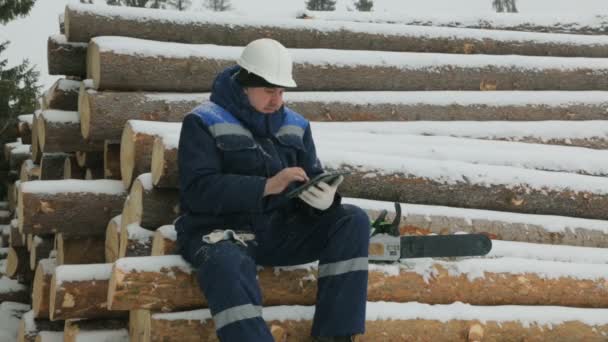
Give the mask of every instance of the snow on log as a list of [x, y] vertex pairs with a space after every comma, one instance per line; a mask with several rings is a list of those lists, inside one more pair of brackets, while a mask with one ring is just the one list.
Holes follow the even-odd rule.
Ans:
[[[403, 260], [399, 264], [383, 265], [370, 264], [368, 291], [368, 300], [399, 302], [417, 301], [432, 304], [444, 304], [460, 301], [478, 305], [551, 305], [602, 308], [608, 307], [608, 290], [604, 285], [608, 271], [608, 265], [595, 264], [591, 265], [505, 257], [485, 259], [465, 259], [458, 261], [442, 261], [429, 259]], [[107, 302], [111, 310], [149, 309], [154, 310], [175, 310], [204, 306], [206, 302], [198, 286], [194, 272], [180, 256], [164, 256], [124, 258], [115, 262], [109, 287]], [[258, 271], [258, 280], [263, 293], [264, 305], [314, 305], [316, 292], [316, 264], [307, 264], [293, 267], [265, 268]]]
[[6, 275], [11, 278], [23, 282], [27, 282], [33, 278], [33, 273], [29, 266], [29, 260], [30, 256], [28, 251], [26, 247], [13, 247], [9, 249], [8, 255], [6, 261]]
[[54, 110], [75, 111], [78, 109], [78, 94], [81, 82], [73, 80], [69, 80], [64, 78], [59, 78], [43, 95], [43, 110], [54, 109]]
[[114, 263], [118, 259], [118, 255], [120, 250], [120, 243], [121, 221], [122, 215], [118, 215], [111, 219], [108, 224], [106, 229], [105, 244], [105, 263]]
[[23, 162], [28, 159], [32, 159], [33, 154], [31, 151], [31, 145], [20, 145], [10, 150], [9, 155], [9, 168], [12, 170], [19, 170]]
[[129, 342], [129, 335], [128, 324], [126, 320], [113, 320], [109, 319], [105, 320], [91, 320], [69, 319], [65, 321], [64, 332], [64, 342], [77, 342], [81, 341], [102, 342], [106, 341], [119, 342]]
[[103, 151], [91, 151], [87, 152], [81, 151], [76, 151], [76, 158], [78, 166], [85, 168], [96, 169], [103, 169]]
[[29, 252], [29, 268], [34, 272], [39, 261], [43, 259], [48, 258], [50, 253], [54, 248], [54, 237], [51, 235], [44, 236], [33, 236], [32, 241], [32, 245]]
[[63, 331], [40, 331], [36, 337], [34, 342], [63, 342], [64, 340], [64, 335]]
[[120, 181], [108, 180], [61, 180], [57, 181], [34, 181], [20, 184], [18, 209], [19, 227], [21, 232], [39, 234], [61, 233], [73, 235], [103, 235], [108, 221], [113, 217], [119, 214], [126, 195], [123, 185]]
[[32, 132], [31, 132], [33, 120], [33, 114], [24, 114], [18, 116], [19, 124], [18, 128], [19, 136], [21, 139], [22, 144], [31, 144], [31, 136]]
[[86, 169], [82, 168], [83, 167], [78, 166], [77, 161], [75, 155], [70, 154], [65, 158], [63, 168], [64, 172], [63, 179], [75, 179], [84, 180], [85, 176]]
[[21, 182], [25, 182], [33, 180], [40, 180], [41, 170], [40, 165], [34, 164], [32, 159], [26, 159], [21, 165], [19, 179]]
[[136, 223], [133, 223], [121, 228], [120, 237], [118, 258], [129, 257], [133, 257], [150, 256], [151, 254], [154, 231], [148, 230], [143, 228]]
[[367, 122], [363, 123], [353, 122], [349, 123], [327, 122], [321, 123], [311, 122], [312, 132], [322, 130], [333, 130], [390, 135], [414, 135], [445, 136], [491, 140], [500, 140], [533, 143], [585, 147], [597, 149], [608, 149], [608, 120], [590, 120], [588, 121], [559, 121], [515, 122], [503, 121], [487, 122], [461, 121], [439, 122]]
[[49, 319], [50, 289], [51, 280], [55, 269], [57, 265], [56, 263], [56, 259], [52, 258], [40, 259], [36, 269], [32, 287], [32, 308], [35, 318]]
[[110, 179], [121, 180], [120, 155], [120, 140], [104, 140], [104, 179]]
[[74, 318], [85, 318], [89, 319], [98, 318], [111, 318], [124, 316], [124, 312], [110, 311], [107, 308], [107, 303], [108, 283], [110, 279], [112, 264], [90, 264], [86, 265], [65, 265], [57, 266], [51, 282], [50, 297], [50, 320], [60, 320]]
[[38, 139], [42, 151], [47, 152], [65, 152], [88, 151], [101, 151], [103, 148], [103, 142], [99, 141], [85, 141], [80, 132], [80, 119], [77, 111], [70, 111], [45, 110], [42, 114], [38, 121], [39, 125]]
[[40, 180], [60, 180], [64, 179], [64, 171], [65, 159], [70, 156], [70, 154], [61, 152], [50, 152], [46, 153], [43, 153], [42, 158], [40, 165]]
[[84, 138], [94, 140], [120, 139], [124, 126], [128, 120], [139, 120], [173, 122], [181, 122], [184, 116], [199, 104], [209, 99], [209, 94], [174, 94], [108, 91], [100, 92], [82, 87], [80, 96], [81, 100], [79, 109], [81, 120], [81, 131]]
[[8, 301], [13, 302], [25, 303], [29, 303], [30, 297], [30, 293], [27, 286], [20, 282], [14, 279], [12, 279], [4, 275], [0, 276], [0, 303]]
[[604, 15], [580, 14], [549, 16], [542, 14], [530, 14], [512, 13], [508, 15], [501, 13], [485, 13], [481, 16], [477, 14], [464, 14], [454, 15], [453, 13], [420, 15], [420, 13], [390, 12], [339, 12], [305, 11], [303, 18], [313, 18], [321, 20], [384, 23], [421, 26], [469, 28], [482, 29], [542, 32], [567, 33], [589, 35], [605, 35], [608, 31], [608, 16]]
[[123, 220], [126, 220], [126, 224], [137, 223], [141, 226], [150, 230], [154, 230], [160, 226], [172, 223], [179, 214], [179, 192], [175, 189], [165, 189], [157, 188], [153, 186], [151, 173], [145, 173], [138, 176], [133, 183], [129, 195], [129, 204], [123, 212]]
[[181, 123], [175, 123], [159, 122], [136, 120], [129, 120], [124, 127], [121, 139], [120, 150], [120, 172], [123, 183], [126, 188], [129, 188], [136, 177], [142, 174], [150, 172], [151, 160], [154, 140], [157, 136], [161, 136], [167, 134], [175, 134], [181, 130]]
[[157, 229], [154, 233], [151, 254], [153, 256], [160, 256], [176, 254], [177, 242], [177, 234], [174, 225], [166, 225]]
[[48, 38], [47, 47], [48, 71], [50, 75], [63, 75], [85, 77], [86, 75], [86, 67], [87, 43], [74, 43], [68, 42], [64, 35], [52, 35]]
[[4, 144], [3, 148], [4, 156], [5, 159], [8, 160], [10, 159], [10, 152], [14, 149], [22, 145], [24, 145], [19, 137], [17, 140], [12, 142], [8, 142]]
[[99, 36], [122, 36], [162, 41], [242, 46], [259, 37], [274, 38], [289, 48], [325, 48], [361, 50], [408, 51], [424, 52], [535, 55], [591, 57], [603, 57], [608, 55], [608, 39], [603, 36], [588, 36], [523, 32], [511, 32], [492, 30], [477, 30], [458, 28], [410, 26], [374, 23], [341, 22], [322, 20], [300, 20], [293, 18], [258, 18], [215, 13], [211, 12], [177, 16], [174, 12], [139, 9], [122, 12], [114, 8], [94, 8], [70, 5], [66, 9], [66, 35], [70, 41], [88, 42], [92, 38]]
[[[341, 50], [290, 49], [294, 62], [294, 78], [298, 83], [298, 91], [413, 90], [608, 90], [608, 58], [578, 58], [556, 57], [468, 55], [400, 52]], [[151, 41], [122, 37], [96, 37], [89, 43], [87, 61], [87, 77], [93, 80], [95, 89], [196, 92], [210, 91], [213, 80], [218, 73], [235, 63], [244, 48], [236, 46], [196, 45]], [[392, 76], [389, 83], [386, 75]]]
[[[368, 302], [366, 306], [366, 330], [364, 335], [359, 335], [356, 340], [367, 341], [383, 341], [388, 340], [419, 341], [421, 337], [425, 336], [435, 341], [481, 341], [477, 337], [483, 336], [483, 341], [516, 340], [546, 340], [564, 342], [574, 340], [603, 340], [608, 332], [608, 320], [603, 315], [608, 313], [605, 309], [589, 309], [558, 307], [518, 306], [477, 306], [461, 303], [442, 305], [431, 305], [413, 302], [405, 303]], [[145, 310], [136, 310], [130, 321], [133, 333], [143, 337], [144, 341], [163, 342], [190, 340], [214, 340], [216, 332], [211, 313], [207, 308], [193, 311], [166, 313], [156, 313]], [[315, 309], [311, 306], [263, 307], [262, 316], [277, 341], [294, 340], [308, 340]]]
[[151, 161], [151, 168], [152, 182], [156, 188], [177, 188], [179, 185], [179, 176], [177, 158], [179, 139], [179, 134], [174, 134], [172, 135], [165, 135], [161, 137], [156, 137], [153, 145]]
[[66, 236], [60, 232], [55, 235], [57, 243], [57, 265], [74, 264], [88, 264], [105, 263], [105, 254], [104, 250], [105, 246], [105, 235], [81, 236]]
[[[560, 216], [525, 214], [506, 212], [438, 206], [420, 205], [405, 203], [401, 203], [402, 213], [401, 225], [400, 229], [402, 234], [412, 233], [433, 234], [452, 234], [461, 232], [478, 233], [486, 233], [496, 239], [503, 240], [535, 243], [540, 244], [555, 244], [604, 248], [608, 247], [608, 221], [584, 219]], [[380, 201], [343, 197], [343, 203], [352, 204], [360, 207], [366, 211], [371, 219], [375, 219], [382, 210], [387, 210], [390, 218], [394, 217], [395, 211], [393, 203]]]
[[57, 321], [55, 322], [44, 319], [35, 319], [33, 310], [30, 310], [23, 315], [19, 323], [18, 334], [17, 334], [19, 342], [35, 342], [38, 335], [41, 331], [54, 331], [58, 332], [63, 331], [64, 327], [64, 321]]
[[530, 170], [504, 166], [481, 165], [452, 161], [440, 161], [415, 158], [408, 158], [341, 151], [337, 152], [318, 149], [318, 155], [327, 170], [348, 170], [352, 173], [346, 177], [340, 188], [341, 193], [345, 196], [395, 202], [406, 202], [416, 204], [428, 204], [535, 214], [556, 215], [596, 219], [607, 219], [608, 215], [604, 209], [608, 206], [608, 178], [558, 172]]

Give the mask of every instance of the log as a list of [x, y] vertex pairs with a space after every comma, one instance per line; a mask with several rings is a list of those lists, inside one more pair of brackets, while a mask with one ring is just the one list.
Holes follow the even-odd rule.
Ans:
[[39, 261], [43, 259], [48, 258], [50, 253], [54, 248], [54, 236], [33, 236], [32, 248], [30, 249], [29, 260], [29, 265], [31, 270], [34, 272]]
[[41, 124], [39, 122], [42, 114], [42, 110], [36, 110], [32, 122], [32, 133], [31, 154], [31, 158], [35, 163], [39, 165], [42, 155], [42, 149], [40, 148], [39, 135], [40, 128]]
[[60, 180], [64, 179], [64, 169], [65, 159], [70, 156], [70, 154], [61, 152], [57, 152], [53, 153], [43, 153], [42, 159], [40, 165], [40, 180]]
[[[467, 259], [460, 261], [416, 260], [412, 259], [389, 265], [370, 265], [368, 289], [368, 301], [408, 302], [413, 301], [431, 304], [447, 304], [460, 301], [476, 305], [552, 305], [597, 308], [608, 308], [607, 288], [603, 287], [608, 266], [596, 264], [590, 267], [583, 264], [514, 258], [498, 258], [494, 259]], [[204, 307], [206, 302], [198, 286], [195, 273], [180, 256], [127, 257], [115, 261], [109, 286], [107, 302], [111, 310], [149, 309], [154, 310], [178, 310]], [[263, 305], [311, 305], [315, 304], [317, 272], [315, 264], [291, 268], [264, 268], [258, 271], [258, 279], [263, 296]]]
[[84, 179], [87, 180], [95, 180], [104, 179], [104, 169], [102, 168], [94, 169], [90, 168], [86, 168], [85, 173], [85, 175]]
[[64, 332], [64, 342], [93, 341], [102, 341], [129, 342], [129, 338], [128, 323], [124, 320], [91, 320], [69, 319], [65, 321]]
[[89, 181], [83, 180], [61, 180], [57, 181], [34, 181], [25, 183], [20, 186], [19, 201], [19, 227], [21, 232], [39, 234], [63, 233], [67, 235], [103, 235], [108, 221], [113, 217], [119, 214], [126, 196], [126, 193], [120, 181], [104, 180]]
[[134, 222], [121, 229], [118, 258], [129, 257], [133, 257], [150, 256], [151, 254], [154, 232], [143, 228]]
[[57, 321], [55, 322], [44, 319], [35, 319], [33, 309], [23, 315], [19, 324], [18, 333], [18, 342], [32, 342], [36, 341], [36, 338], [41, 331], [54, 331], [59, 332], [64, 329], [64, 321]]
[[105, 235], [85, 236], [65, 236], [61, 233], [56, 234], [57, 246], [57, 262], [59, 265], [72, 264], [90, 264], [103, 263], [105, 262], [104, 245]]
[[33, 279], [33, 273], [29, 265], [29, 259], [30, 257], [27, 248], [23, 247], [11, 247], [9, 251], [6, 261], [6, 275], [11, 278], [16, 279], [20, 281], [25, 283], [32, 279]]
[[39, 318], [49, 319], [49, 312], [51, 280], [56, 267], [56, 259], [47, 258], [40, 260], [36, 269], [32, 289], [32, 308], [35, 318]]
[[[553, 57], [470, 55], [344, 50], [329, 50], [320, 61], [307, 50], [291, 49], [294, 62], [294, 79], [298, 81], [298, 91], [370, 91], [457, 90], [608, 90], [608, 59]], [[122, 37], [96, 37], [89, 43], [87, 59], [87, 77], [93, 80], [95, 89], [195, 92], [210, 91], [215, 76], [239, 58], [243, 48], [211, 45], [192, 45], [147, 41]], [[188, 55], [177, 57], [167, 51], [188, 51]], [[387, 75], [391, 75], [391, 82], [386, 81]]]
[[10, 223], [12, 220], [12, 215], [10, 211], [6, 210], [0, 210], [0, 225], [5, 225], [10, 224]]
[[121, 149], [120, 145], [120, 141], [109, 140], [105, 140], [104, 147], [104, 179], [111, 179], [120, 180], [121, 178], [120, 153]]
[[542, 14], [532, 14], [528, 15], [516, 14], [511, 18], [506, 19], [504, 13], [485, 13], [481, 16], [476, 14], [455, 17], [452, 13], [446, 13], [442, 15], [433, 14], [422, 16], [418, 13], [389, 13], [385, 12], [363, 13], [315, 11], [304, 11], [302, 18], [312, 18], [326, 20], [353, 21], [367, 23], [385, 23], [422, 26], [452, 27], [497, 30], [542, 32], [565, 33], [589, 35], [599, 34], [604, 36], [608, 30], [608, 18], [604, 15], [587, 14], [583, 15], [558, 16], [550, 18]]
[[341, 194], [345, 196], [395, 202], [406, 202], [416, 204], [427, 204], [536, 214], [557, 215], [605, 220], [608, 216], [603, 209], [608, 203], [608, 197], [603, 190], [608, 184], [605, 178], [573, 174], [521, 169], [512, 167], [488, 165], [475, 165], [465, 163], [374, 155], [370, 161], [363, 161], [371, 156], [362, 153], [324, 151], [318, 155], [328, 169], [347, 169], [353, 171], [341, 185]]
[[127, 224], [137, 222], [141, 226], [148, 229], [153, 230], [163, 225], [172, 223], [179, 215], [179, 192], [175, 189], [165, 189], [155, 188], [152, 183], [152, 175], [149, 173], [145, 173], [138, 176], [133, 183], [129, 196], [130, 200], [130, 205], [123, 211], [122, 215]]
[[104, 148], [101, 141], [85, 141], [80, 134], [80, 121], [78, 112], [71, 111], [45, 110], [39, 119], [40, 124], [39, 141], [41, 149], [45, 152], [65, 152], [88, 151], [100, 151]]
[[[600, 37], [562, 37], [562, 35], [521, 32], [475, 31], [467, 29], [430, 27], [423, 30], [417, 27], [399, 25], [373, 24], [311, 20], [285, 19], [278, 21], [243, 18], [236, 18], [232, 15], [212, 14], [200, 14], [184, 20], [168, 20], [166, 14], [142, 10], [134, 11], [127, 16], [115, 9], [99, 12], [89, 8], [67, 6], [65, 16], [68, 29], [66, 35], [70, 41], [88, 42], [92, 38], [99, 36], [121, 36], [161, 41], [172, 41], [186, 43], [243, 46], [260, 37], [273, 38], [290, 48], [311, 49], [321, 48], [336, 49], [462, 53], [536, 55], [590, 57], [608, 57], [608, 48], [605, 40]], [[236, 19], [240, 25], [233, 25]], [[608, 17], [603, 16], [607, 23]]]
[[9, 203], [6, 201], [0, 201], [0, 210], [9, 210]]
[[153, 256], [159, 256], [177, 254], [177, 234], [173, 225], [166, 225], [157, 229], [154, 233], [151, 254]]
[[179, 140], [179, 135], [169, 135], [161, 137], [156, 137], [154, 142], [151, 160], [151, 169], [152, 181], [155, 187], [160, 188], [176, 188], [179, 184], [179, 176], [177, 159]]
[[124, 127], [127, 121], [132, 119], [139, 120], [171, 122], [181, 122], [184, 116], [200, 103], [208, 99], [209, 94], [174, 94], [106, 91], [102, 92], [81, 87], [80, 101], [81, 131], [84, 138], [93, 140], [120, 139]]
[[104, 160], [104, 156], [103, 151], [95, 151], [87, 152], [78, 151], [76, 154], [77, 165], [83, 168], [98, 169], [103, 169]]
[[[458, 208], [401, 203], [402, 215], [400, 230], [402, 234], [453, 234], [463, 232], [488, 234], [494, 239], [544, 244], [550, 244], [608, 248], [608, 222], [604, 221], [575, 218], [560, 216], [522, 214], [484, 210]], [[387, 210], [390, 221], [394, 216], [395, 210], [392, 202], [377, 201], [344, 197], [343, 203], [356, 205], [365, 210], [370, 216], [370, 220], [374, 220], [382, 210]]]
[[15, 219], [11, 221], [11, 228], [10, 232], [9, 241], [10, 246], [14, 248], [17, 247], [25, 247], [25, 238], [23, 234], [19, 231], [18, 221], [19, 220]]
[[[507, 307], [498, 306], [484, 307], [458, 303], [434, 306], [417, 303], [382, 303], [368, 302], [366, 306], [366, 315], [365, 334], [356, 336], [356, 341], [457, 341], [468, 342], [481, 341], [474, 336], [483, 336], [483, 341], [532, 340], [563, 341], [582, 340], [601, 341], [608, 330], [608, 323], [605, 319], [589, 321], [582, 317], [590, 317], [595, 315], [594, 310], [588, 309], [535, 307], [529, 306]], [[136, 310], [130, 317], [133, 335], [141, 336], [142, 341], [162, 342], [181, 341], [218, 341], [210, 311], [206, 309], [192, 311], [168, 313], [157, 313], [146, 310]], [[264, 307], [262, 314], [276, 341], [309, 341], [314, 311], [314, 306], [305, 307]], [[556, 316], [543, 321], [531, 317], [546, 317], [546, 310], [551, 310]], [[139, 341], [132, 337], [130, 341]], [[602, 313], [607, 310], [599, 309]]]
[[181, 123], [176, 123], [156, 122], [136, 120], [129, 120], [125, 126], [122, 135], [120, 147], [120, 173], [125, 188], [129, 188], [136, 177], [142, 174], [150, 172], [151, 159], [154, 140], [157, 136], [168, 134], [174, 134], [181, 129]]
[[26, 159], [22, 164], [20, 170], [20, 174], [19, 178], [20, 182], [25, 182], [33, 180], [39, 180], [41, 175], [41, 170], [40, 165], [35, 165], [32, 159]]
[[18, 116], [19, 124], [18, 129], [19, 135], [23, 144], [31, 144], [31, 133], [32, 135], [31, 129], [33, 121], [33, 114], [23, 114], [25, 115], [20, 115]]
[[119, 215], [110, 220], [107, 226], [106, 232], [105, 245], [105, 263], [114, 263], [118, 258], [120, 247], [121, 218], [123, 216]]
[[30, 150], [30, 145], [20, 145], [10, 150], [9, 163], [9, 168], [12, 170], [20, 170], [21, 166], [25, 160], [32, 159], [33, 154]]
[[63, 179], [79, 179], [81, 180], [85, 178], [86, 169], [82, 168], [83, 167], [78, 166], [77, 161], [75, 155], [69, 155], [65, 158], [63, 167], [64, 169]]
[[30, 294], [27, 287], [23, 283], [3, 275], [0, 278], [0, 302], [8, 302], [29, 303], [30, 299]]
[[62, 78], [56, 81], [44, 94], [42, 98], [43, 100], [43, 110], [54, 109], [54, 110], [73, 111], [78, 110], [78, 93], [81, 82]]
[[88, 319], [101, 318], [114, 318], [126, 316], [124, 312], [116, 311], [108, 311], [106, 303], [108, 287], [112, 266], [111, 264], [91, 264], [87, 265], [67, 265], [57, 266], [51, 282], [50, 297], [50, 320], [62, 320], [74, 318], [84, 318]]
[[47, 42], [48, 71], [50, 75], [65, 75], [82, 77], [86, 77], [86, 65], [87, 43], [74, 43], [68, 42], [64, 35], [51, 35]]
[[21, 182], [17, 179], [14, 183], [10, 183], [7, 190], [7, 195], [9, 204], [9, 208], [11, 212], [15, 212], [17, 211], [18, 203], [18, 190]]

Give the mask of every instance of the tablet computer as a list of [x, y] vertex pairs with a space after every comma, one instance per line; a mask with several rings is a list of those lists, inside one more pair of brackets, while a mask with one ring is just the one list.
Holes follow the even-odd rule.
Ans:
[[320, 182], [324, 182], [328, 184], [332, 184], [336, 180], [342, 175], [347, 175], [351, 173], [350, 171], [343, 170], [337, 171], [327, 172], [320, 174], [311, 179], [307, 182], [288, 192], [286, 195], [289, 198], [293, 198], [299, 196], [302, 192], [310, 187], [315, 185]]

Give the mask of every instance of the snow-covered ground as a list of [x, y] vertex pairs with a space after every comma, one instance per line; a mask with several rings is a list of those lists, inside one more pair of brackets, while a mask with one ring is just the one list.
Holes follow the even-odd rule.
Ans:
[[[11, 41], [8, 51], [1, 56], [8, 58], [8, 66], [16, 65], [26, 58], [36, 65], [41, 74], [40, 82], [46, 90], [59, 77], [48, 75], [46, 52], [46, 42], [49, 35], [58, 33], [58, 17], [68, 2], [78, 0], [38, 0], [29, 16], [12, 21], [0, 28], [0, 41], [7, 40]], [[374, 11], [390, 13], [401, 12], [424, 15], [432, 14], [469, 15], [486, 15], [494, 13], [491, 4], [491, 0], [428, 0], [424, 1], [412, 0], [374, 0]], [[591, 14], [608, 14], [608, 1], [602, 0], [517, 0], [517, 6], [521, 14], [545, 14], [552, 17], [574, 13], [578, 15]], [[292, 17], [305, 8], [305, 0], [232, 0], [233, 12], [242, 15], [268, 16], [269, 18]], [[352, 7], [353, 0], [338, 0], [337, 10], [346, 11]], [[203, 11], [203, 0], [193, 0], [192, 11]], [[97, 3], [104, 4], [104, 0], [96, 0]]]

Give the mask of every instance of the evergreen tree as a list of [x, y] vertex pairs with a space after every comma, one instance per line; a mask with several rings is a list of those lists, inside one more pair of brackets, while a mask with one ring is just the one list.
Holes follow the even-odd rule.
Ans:
[[232, 8], [229, 0], [205, 0], [205, 7], [214, 11], [226, 11]]
[[11, 20], [19, 16], [23, 16], [27, 15], [35, 3], [36, 0], [0, 0], [0, 24], [5, 24]]
[[354, 4], [358, 11], [362, 11], [367, 12], [371, 11], [373, 7], [373, 1], [371, 0], [359, 0], [354, 3]]
[[504, 12], [517, 13], [518, 11], [516, 7], [516, 0], [493, 0], [492, 4], [494, 9], [498, 12]]
[[306, 6], [308, 10], [315, 11], [334, 11], [336, 2], [335, 0], [310, 0], [306, 1]]
[[186, 10], [192, 5], [192, 1], [190, 0], [168, 0], [167, 3], [167, 8], [176, 9], [180, 11], [182, 11]]

